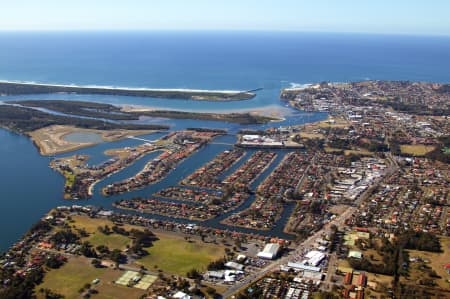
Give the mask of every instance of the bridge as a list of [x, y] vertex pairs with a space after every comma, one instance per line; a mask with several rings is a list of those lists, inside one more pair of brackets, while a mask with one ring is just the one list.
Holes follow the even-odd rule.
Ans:
[[232, 143], [218, 142], [212, 142], [208, 144], [217, 145], [224, 145], [233, 146], [236, 144]]
[[[148, 143], [155, 143], [159, 140], [150, 140], [133, 136], [129, 136], [126, 138], [130, 139], [142, 141]], [[234, 143], [218, 142], [212, 142], [208, 144], [223, 145], [233, 146], [235, 145]]]
[[133, 136], [129, 136], [126, 138], [130, 139], [142, 141], [148, 143], [154, 143], [158, 141], [156, 140], [150, 140], [146, 139]]

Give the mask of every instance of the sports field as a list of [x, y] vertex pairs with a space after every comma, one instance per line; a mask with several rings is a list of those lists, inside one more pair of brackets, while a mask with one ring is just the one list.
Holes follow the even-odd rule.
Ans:
[[190, 242], [186, 241], [183, 237], [172, 235], [160, 235], [156, 233], [159, 238], [152, 247], [148, 248], [149, 255], [136, 261], [138, 263], [150, 270], [154, 270], [156, 265], [158, 269], [160, 269], [166, 272], [181, 275], [185, 275], [190, 270], [194, 268], [200, 270], [205, 270], [207, 266], [211, 261], [216, 260], [224, 256], [224, 247], [219, 245], [202, 243], [202, 242], [198, 240]]
[[[145, 293], [144, 291], [136, 288], [130, 288], [112, 283], [123, 275], [123, 271], [106, 268], [95, 268], [90, 263], [90, 259], [82, 257], [71, 257], [65, 265], [58, 269], [51, 270], [46, 274], [42, 283], [35, 288], [38, 299], [44, 298], [38, 289], [49, 289], [63, 295], [66, 299], [77, 298], [81, 298], [79, 290], [87, 284], [91, 284], [99, 293], [94, 296], [99, 299], [126, 298], [137, 298]], [[98, 284], [92, 285], [93, 280], [97, 278], [101, 281]]]

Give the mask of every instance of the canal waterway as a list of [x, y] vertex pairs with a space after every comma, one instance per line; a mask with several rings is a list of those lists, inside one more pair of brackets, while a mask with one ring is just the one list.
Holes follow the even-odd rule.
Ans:
[[[40, 156], [37, 149], [27, 136], [17, 134], [0, 128], [0, 154], [2, 158], [2, 168], [0, 172], [0, 178], [7, 188], [0, 189], [3, 211], [9, 210], [0, 220], [0, 226], [4, 228], [9, 226], [15, 229], [2, 230], [3, 250], [13, 242], [46, 212], [53, 207], [75, 203], [81, 205], [94, 205], [124, 213], [132, 212], [112, 208], [112, 203], [117, 200], [138, 197], [150, 197], [156, 192], [165, 188], [178, 185], [181, 180], [193, 172], [199, 167], [213, 159], [216, 155], [225, 150], [230, 150], [236, 140], [236, 136], [231, 134], [215, 138], [212, 143], [203, 147], [191, 156], [184, 160], [161, 181], [142, 189], [122, 194], [106, 197], [101, 194], [101, 189], [107, 185], [131, 177], [144, 168], [145, 164], [158, 156], [161, 152], [153, 152], [145, 156], [126, 168], [106, 178], [95, 185], [93, 198], [85, 201], [69, 202], [63, 199], [63, 189], [64, 181], [61, 175], [48, 167], [49, 162], [54, 158], [77, 154], [84, 154], [89, 155], [88, 165], [97, 165], [111, 158], [103, 152], [109, 149], [138, 146], [144, 141], [129, 139], [112, 142], [103, 142], [91, 147], [49, 157]], [[255, 199], [253, 195], [239, 207], [217, 218], [203, 222], [189, 220], [177, 219], [178, 222], [191, 223], [196, 223], [216, 228], [234, 230], [251, 233], [258, 232], [269, 236], [290, 237], [282, 232], [284, 218], [272, 231], [258, 231], [242, 228], [234, 228], [220, 223], [220, 221], [231, 215], [249, 207]], [[265, 179], [284, 156], [286, 151], [276, 150], [278, 155], [274, 162], [251, 185], [253, 189]], [[174, 125], [171, 130], [177, 130], [204, 125], [204, 122], [199, 122], [188, 120], [172, 120]], [[256, 150], [248, 149], [244, 157], [218, 178], [223, 179], [243, 164]], [[164, 136], [166, 131], [140, 136], [144, 139], [154, 140]], [[238, 129], [234, 124], [212, 122], [218, 127], [234, 131]], [[145, 214], [147, 217], [164, 220], [175, 219], [159, 215]], [[311, 114], [315, 120], [325, 119], [327, 114]], [[283, 211], [283, 216], [289, 216], [289, 207]], [[177, 202], [177, 200], [157, 198], [169, 202]], [[76, 138], [77, 143], [84, 139]]]
[[[186, 32], [58, 33], [2, 32], [0, 37], [0, 79], [44, 83], [130, 87], [235, 90], [262, 89], [253, 100], [233, 102], [212, 102], [92, 95], [59, 94], [16, 96], [0, 96], [0, 101], [34, 99], [91, 101], [121, 105], [135, 105], [153, 108], [203, 112], [256, 111], [285, 118], [282, 122], [248, 126], [212, 121], [178, 120], [143, 117], [136, 123], [161, 124], [169, 125], [172, 131], [191, 127], [226, 128], [231, 135], [219, 137], [214, 142], [233, 143], [235, 133], [241, 129], [263, 129], [280, 126], [307, 123], [324, 119], [327, 115], [323, 113], [309, 113], [291, 110], [279, 98], [280, 89], [300, 84], [326, 81], [339, 82], [358, 81], [370, 79], [450, 82], [450, 37], [441, 37], [314, 33]], [[4, 251], [52, 207], [71, 203], [63, 199], [63, 178], [47, 166], [53, 157], [42, 157], [28, 137], [0, 129], [0, 251]], [[130, 177], [143, 168], [146, 162], [155, 157], [157, 153], [150, 154], [130, 166], [99, 183], [91, 200], [75, 203], [99, 205], [109, 209], [113, 200], [138, 196], [147, 197], [158, 190], [175, 185], [183, 178], [230, 146], [223, 144], [210, 144], [184, 161], [162, 181], [141, 190], [106, 198], [99, 193], [101, 187], [116, 180]], [[126, 139], [115, 142], [103, 142], [95, 146], [56, 156], [60, 157], [76, 153], [90, 155], [89, 164], [94, 165], [109, 159], [103, 152], [108, 149], [140, 145], [142, 141]], [[289, 206], [284, 209], [282, 219], [268, 235], [282, 235], [282, 227], [293, 207]], [[224, 228], [216, 219], [203, 223], [214, 227]], [[252, 188], [270, 174], [268, 170], [253, 183]], [[145, 139], [157, 139], [166, 133], [146, 135]], [[248, 207], [252, 202], [252, 197], [235, 211]], [[228, 174], [244, 162], [244, 158], [224, 175]]]

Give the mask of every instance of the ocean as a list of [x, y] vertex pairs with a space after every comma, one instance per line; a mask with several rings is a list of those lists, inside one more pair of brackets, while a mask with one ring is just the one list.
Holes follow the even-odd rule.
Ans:
[[[131, 87], [242, 90], [263, 88], [253, 100], [222, 103], [123, 97], [76, 95], [34, 95], [14, 97], [0, 97], [0, 101], [8, 99], [71, 99], [194, 111], [276, 111], [286, 117], [282, 125], [310, 122], [323, 119], [326, 114], [297, 112], [286, 107], [278, 99], [280, 88], [324, 81], [339, 82], [369, 80], [400, 80], [450, 82], [450, 37], [444, 37], [311, 33], [260, 32], [166, 32], [22, 32], [0, 32], [0, 80], [63, 84]], [[0, 129], [0, 251], [4, 250], [15, 241], [50, 208], [68, 203], [62, 199], [63, 179], [48, 167], [50, 158], [40, 156], [29, 138]], [[211, 145], [184, 162], [164, 182], [120, 198], [138, 195], [149, 195], [157, 189], [173, 184], [227, 146]], [[216, 122], [152, 119], [147, 122], [171, 124], [173, 129], [203, 126], [226, 128], [234, 132], [243, 127], [238, 125]], [[126, 140], [113, 143], [104, 143], [78, 152], [91, 154], [93, 163], [99, 163], [105, 158], [101, 153], [108, 148], [137, 145], [138, 141]], [[142, 168], [146, 158], [112, 177], [107, 180], [126, 178]], [[82, 203], [109, 207], [112, 200], [103, 198], [97, 193], [93, 199]], [[281, 124], [277, 123], [253, 128], [264, 128]], [[280, 224], [272, 234], [280, 235]], [[100, 183], [97, 189], [106, 183]]]

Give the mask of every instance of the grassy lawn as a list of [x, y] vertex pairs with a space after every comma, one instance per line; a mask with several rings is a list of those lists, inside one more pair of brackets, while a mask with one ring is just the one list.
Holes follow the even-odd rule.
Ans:
[[372, 282], [377, 284], [379, 288], [382, 287], [388, 288], [391, 287], [393, 279], [393, 276], [378, 274], [371, 273], [369, 272], [365, 272], [368, 278], [369, 283]]
[[319, 126], [317, 127], [328, 128], [326, 127], [335, 128], [344, 128], [349, 126], [349, 122], [344, 119], [339, 117], [335, 118], [333, 118], [334, 122], [330, 122], [331, 119], [333, 119], [329, 117], [327, 120], [319, 122], [317, 125]]
[[[443, 265], [450, 263], [450, 237], [440, 237], [443, 253], [435, 253], [422, 251], [412, 250], [408, 250], [410, 258], [419, 257], [429, 262], [424, 264], [430, 267], [442, 278], [433, 278], [436, 282], [441, 288], [446, 289], [450, 288], [450, 284], [446, 281], [450, 279], [450, 274], [447, 273]], [[418, 279], [428, 277], [427, 273], [419, 268], [421, 263], [418, 262], [410, 264], [410, 280], [414, 281]]]
[[326, 147], [323, 149], [328, 153], [339, 152], [343, 151], [345, 155], [356, 154], [354, 155], [369, 156], [373, 156], [374, 153], [364, 149], [352, 150], [345, 150], [336, 148]]
[[[205, 270], [207, 266], [211, 261], [216, 260], [224, 256], [224, 246], [213, 244], [207, 244], [197, 240], [188, 243], [183, 236], [169, 233], [165, 233], [153, 231], [159, 240], [154, 242], [153, 246], [147, 249], [149, 255], [136, 261], [137, 264], [145, 266], [148, 270], [155, 270], [154, 266], [157, 265], [159, 269], [169, 273], [184, 275], [193, 268], [200, 270]], [[91, 235], [85, 239], [95, 246], [102, 244], [107, 246], [111, 249], [117, 248], [124, 249], [130, 242], [130, 238], [116, 234], [104, 235], [98, 231], [97, 227], [107, 225], [111, 228], [114, 224], [110, 221], [105, 219], [93, 219], [83, 216], [73, 216], [71, 225], [77, 228], [83, 228]], [[141, 227], [129, 225], [124, 225], [123, 228], [127, 230], [136, 229], [144, 229]]]
[[324, 148], [325, 152], [329, 153], [338, 152], [344, 151], [342, 149], [327, 147]]
[[[400, 281], [402, 283], [413, 285], [417, 285], [420, 279], [430, 278], [434, 280], [439, 287], [440, 290], [450, 290], [450, 276], [443, 266], [450, 263], [450, 237], [440, 237], [442, 251], [444, 252], [438, 253], [414, 250], [407, 250], [410, 258], [418, 257], [427, 262], [410, 262], [409, 273], [409, 277], [401, 276]], [[390, 286], [392, 282], [393, 277], [391, 276], [376, 274], [367, 272], [369, 285], [374, 282], [377, 286], [376, 289], [383, 290], [383, 287]], [[347, 272], [351, 270], [350, 263], [346, 260], [339, 260], [338, 269], [344, 272]], [[371, 253], [378, 261], [382, 257], [372, 250], [368, 250], [363, 252], [368, 258]], [[434, 270], [441, 278], [432, 278], [429, 274], [430, 270]], [[370, 294], [377, 297], [382, 293], [374, 293]]]
[[88, 241], [95, 247], [100, 245], [104, 245], [111, 249], [117, 249], [124, 250], [126, 247], [126, 245], [131, 244], [131, 239], [126, 236], [121, 235], [113, 233], [109, 235], [105, 235], [105, 234], [99, 232], [95, 232], [88, 237], [84, 239]]
[[339, 259], [338, 264], [338, 270], [345, 273], [353, 271], [352, 270], [352, 268], [349, 263], [346, 259]]
[[205, 244], [198, 240], [192, 242], [188, 242], [181, 237], [165, 234], [161, 235], [156, 233], [159, 239], [153, 246], [147, 249], [149, 255], [135, 262], [144, 266], [150, 270], [155, 270], [154, 266], [156, 265], [165, 272], [181, 275], [186, 275], [186, 273], [193, 268], [200, 270], [205, 270], [207, 266], [211, 261], [216, 260], [224, 256], [224, 248], [225, 247], [213, 244]]
[[[131, 239], [126, 236], [121, 235], [113, 233], [106, 235], [98, 231], [97, 227], [108, 225], [110, 228], [114, 225], [111, 221], [103, 219], [92, 219], [88, 217], [82, 216], [73, 216], [74, 223], [71, 224], [78, 229], [83, 228], [91, 235], [83, 239], [83, 241], [88, 241], [95, 247], [99, 245], [104, 245], [111, 249], [118, 249], [122, 250], [125, 249], [127, 245], [131, 243]], [[129, 230], [133, 227], [124, 226], [125, 229]]]
[[[91, 218], [86, 216], [76, 215], [71, 217], [73, 222], [74, 223], [70, 223], [73, 225], [77, 228], [83, 228], [89, 233], [93, 233], [99, 231], [96, 229], [100, 226], [103, 226], [108, 225], [110, 228], [115, 225], [112, 221], [106, 219], [100, 218]], [[145, 229], [141, 226], [138, 226], [126, 224], [125, 224], [121, 226], [121, 227], [129, 231], [129, 230], [134, 229], [142, 230]]]
[[365, 272], [367, 276], [368, 280], [368, 288], [366, 288], [366, 294], [372, 296], [374, 297], [372, 298], [380, 299], [387, 298], [387, 291], [392, 285], [393, 280], [393, 276], [390, 276]]
[[344, 150], [344, 154], [347, 155], [353, 154], [357, 155], [366, 156], [373, 156], [373, 152], [367, 151], [369, 150], [360, 149], [358, 150]]
[[72, 187], [75, 181], [75, 175], [70, 172], [66, 171], [65, 170], [64, 175], [66, 179], [66, 181], [65, 185], [69, 187]]
[[107, 225], [111, 228], [114, 224], [110, 221], [106, 219], [94, 218], [90, 218], [86, 216], [80, 216], [76, 215], [78, 216], [72, 216], [73, 223], [71, 224], [79, 228], [84, 228], [88, 233], [92, 233], [97, 232], [97, 228], [100, 226], [104, 226]]
[[[367, 249], [369, 250], [362, 251], [364, 256], [372, 262], [370, 263], [377, 264], [383, 264], [383, 257], [379, 254], [377, 250], [371, 249]], [[357, 247], [356, 250], [358, 250]]]
[[400, 148], [402, 153], [408, 154], [416, 156], [422, 156], [433, 150], [434, 150], [435, 147], [433, 146], [419, 145], [401, 145]]
[[316, 139], [316, 138], [320, 139], [324, 139], [325, 137], [324, 135], [319, 133], [314, 133], [302, 132], [298, 135], [300, 135], [300, 137], [310, 139]]
[[132, 288], [125, 287], [113, 284], [113, 281], [122, 275], [123, 271], [109, 269], [107, 268], [94, 268], [90, 263], [89, 259], [82, 257], [71, 257], [68, 262], [59, 269], [51, 270], [45, 275], [43, 283], [36, 287], [36, 293], [39, 298], [43, 298], [38, 291], [41, 288], [48, 288], [64, 296], [68, 299], [81, 297], [78, 291], [81, 288], [87, 283], [92, 283], [93, 279], [100, 278], [100, 283], [94, 287], [100, 292], [94, 298], [102, 299], [111, 298], [137, 298], [144, 293], [144, 291]]

